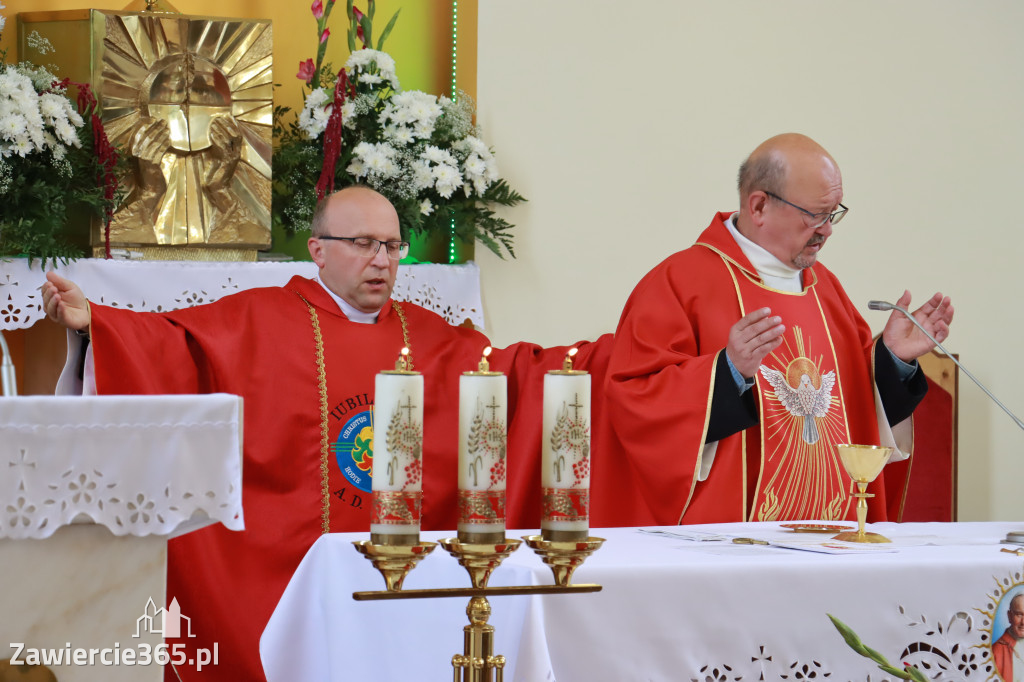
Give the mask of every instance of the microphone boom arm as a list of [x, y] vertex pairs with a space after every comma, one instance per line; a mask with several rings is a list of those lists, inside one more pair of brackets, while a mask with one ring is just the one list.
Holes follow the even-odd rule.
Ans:
[[1024, 423], [1016, 416], [972, 374], [940, 343], [916, 319], [910, 312], [900, 306], [883, 301], [873, 301], [867, 303], [870, 310], [895, 310], [900, 312], [906, 317], [932, 341], [946, 356], [950, 358], [963, 373], [969, 378], [1015, 422], [1018, 427], [1024, 430]]

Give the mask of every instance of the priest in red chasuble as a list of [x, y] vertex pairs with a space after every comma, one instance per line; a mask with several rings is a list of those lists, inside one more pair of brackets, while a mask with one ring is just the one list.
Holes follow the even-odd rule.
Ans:
[[[739, 169], [740, 211], [717, 214], [692, 247], [670, 256], [641, 280], [626, 304], [617, 329], [605, 387], [614, 447], [623, 453], [640, 488], [632, 511], [640, 521], [667, 524], [736, 521], [855, 519], [850, 480], [837, 456], [836, 443], [892, 444], [891, 428], [909, 416], [928, 388], [915, 359], [935, 345], [899, 312], [893, 312], [878, 342], [834, 275], [817, 261], [819, 253], [846, 212], [840, 170], [826, 150], [804, 135], [784, 134], [763, 142]], [[913, 314], [940, 342], [947, 337], [953, 312], [949, 299], [937, 293]], [[868, 512], [884, 514], [885, 502], [876, 497]], [[907, 308], [912, 297], [905, 291], [897, 304]], [[594, 486], [594, 498], [608, 493]]]
[[[219, 663], [198, 673], [188, 664], [168, 671], [167, 679], [264, 680], [258, 650], [259, 636], [299, 562], [321, 532], [369, 531], [375, 375], [394, 366], [404, 346], [411, 350], [413, 369], [424, 375], [423, 529], [455, 529], [457, 523], [458, 377], [475, 369], [489, 340], [476, 330], [452, 326], [429, 310], [390, 298], [400, 257], [407, 251], [394, 208], [384, 197], [366, 188], [347, 188], [322, 201], [314, 220], [308, 248], [319, 269], [317, 279], [294, 278], [284, 286], [244, 291], [207, 305], [166, 313], [139, 313], [88, 303], [78, 286], [51, 273], [42, 293], [49, 317], [90, 338], [84, 375], [99, 394], [228, 393], [244, 396], [243, 504], [246, 530], [234, 533], [217, 524], [175, 539], [169, 544], [168, 599], [176, 598], [196, 637], [169, 642], [184, 645], [190, 659], [196, 649], [218, 645]], [[542, 381], [545, 371], [560, 368], [567, 348], [543, 349], [525, 342], [490, 354], [491, 369], [508, 374], [507, 527], [538, 528], [540, 508], [540, 441]], [[580, 344], [575, 367], [599, 369], [607, 362], [609, 343]]]

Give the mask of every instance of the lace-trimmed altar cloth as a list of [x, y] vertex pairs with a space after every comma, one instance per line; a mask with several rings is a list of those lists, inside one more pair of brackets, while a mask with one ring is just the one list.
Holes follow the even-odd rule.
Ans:
[[0, 539], [47, 538], [63, 525], [87, 519], [107, 527], [115, 536], [178, 535], [218, 521], [234, 531], [244, 529], [241, 494], [242, 456], [242, 398], [224, 393], [211, 395], [18, 397], [0, 400]]
[[[59, 266], [56, 271], [61, 275], [76, 282], [91, 300], [107, 305], [141, 311], [165, 311], [186, 308], [214, 301], [232, 293], [251, 288], [284, 285], [294, 274], [312, 278], [318, 271], [312, 262], [262, 263], [169, 261], [134, 261], [82, 259]], [[400, 266], [393, 295], [396, 300], [414, 303], [437, 313], [453, 324], [461, 324], [468, 319], [480, 330], [484, 325], [478, 266], [473, 262], [461, 265], [418, 264]], [[26, 258], [0, 262], [0, 330], [27, 328], [45, 316], [39, 288], [45, 280], [45, 273], [37, 259], [30, 268]]]

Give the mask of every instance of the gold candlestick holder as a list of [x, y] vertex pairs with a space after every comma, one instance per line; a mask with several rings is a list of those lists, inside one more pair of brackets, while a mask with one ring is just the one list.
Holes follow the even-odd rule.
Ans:
[[591, 554], [602, 546], [604, 539], [596, 537], [588, 537], [584, 540], [574, 541], [554, 541], [546, 540], [541, 536], [534, 535], [523, 538], [531, 549], [541, 557], [543, 562], [550, 567], [557, 585], [565, 586], [570, 584], [574, 572]]
[[392, 592], [400, 591], [405, 578], [418, 562], [431, 553], [436, 547], [438, 543], [430, 542], [419, 542], [407, 545], [378, 544], [370, 541], [359, 541], [353, 543], [357, 550], [373, 563], [374, 567], [378, 569], [384, 578], [387, 591]]
[[464, 627], [464, 653], [454, 655], [451, 660], [454, 682], [503, 682], [504, 656], [493, 654], [495, 628], [487, 622], [492, 612], [488, 596], [576, 593], [601, 591], [602, 586], [595, 584], [571, 584], [572, 573], [604, 542], [604, 538], [589, 538], [585, 541], [571, 542], [549, 542], [538, 536], [528, 536], [523, 539], [552, 568], [556, 585], [491, 587], [487, 584], [494, 570], [522, 544], [520, 540], [507, 538], [495, 543], [467, 543], [453, 537], [438, 541], [468, 572], [473, 587], [401, 590], [402, 582], [418, 561], [431, 551], [437, 543], [418, 542], [421, 551], [413, 551], [410, 545], [404, 553], [398, 551], [404, 546], [378, 545], [365, 541], [353, 542], [356, 549], [373, 562], [385, 578], [387, 591], [355, 592], [352, 597], [357, 601], [468, 596], [470, 600], [466, 610], [470, 623]]

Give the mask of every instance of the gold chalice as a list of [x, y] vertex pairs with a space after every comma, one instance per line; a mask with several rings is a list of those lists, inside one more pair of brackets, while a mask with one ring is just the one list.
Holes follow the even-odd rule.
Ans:
[[867, 498], [875, 496], [866, 492], [867, 484], [873, 481], [881, 471], [891, 455], [893, 448], [889, 447], [862, 445], [842, 444], [837, 446], [840, 458], [847, 472], [856, 483], [859, 491], [853, 495], [858, 498], [857, 509], [858, 530], [844, 532], [834, 536], [835, 540], [866, 543], [889, 543], [889, 539], [877, 533], [865, 532], [865, 525], [867, 510]]

